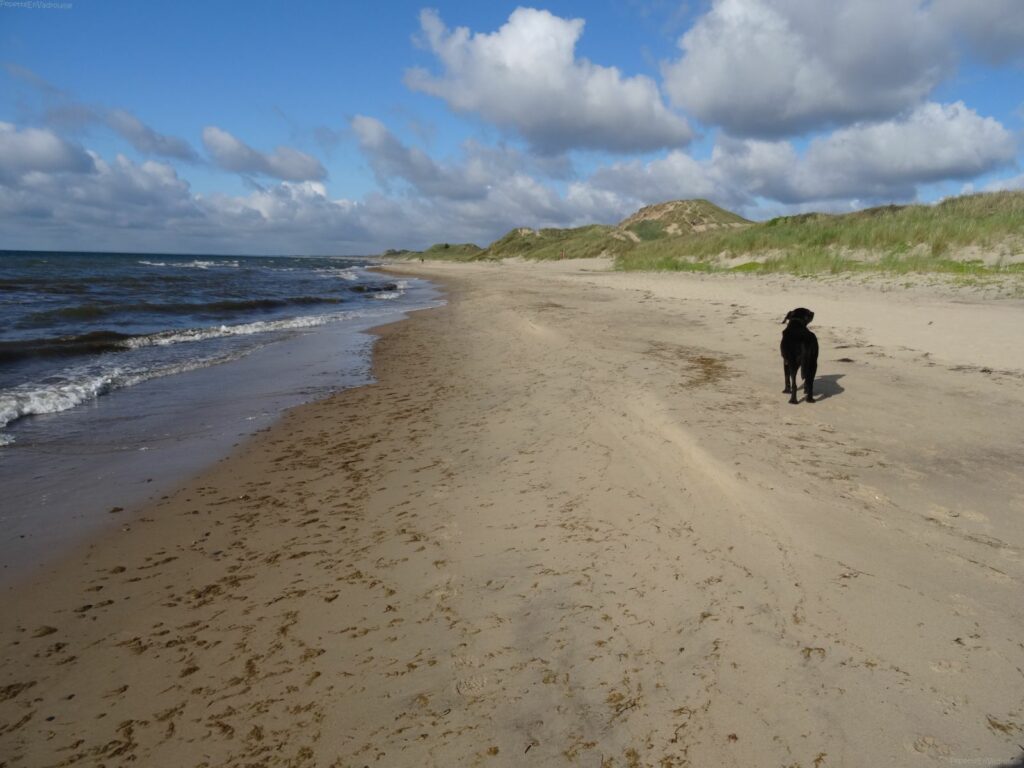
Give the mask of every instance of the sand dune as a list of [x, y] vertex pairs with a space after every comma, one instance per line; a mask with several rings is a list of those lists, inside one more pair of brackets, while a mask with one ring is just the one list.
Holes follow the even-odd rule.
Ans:
[[[610, 274], [592, 262], [548, 265], [419, 265], [402, 267], [445, 283], [451, 304], [382, 330], [374, 362], [378, 383], [297, 409], [193, 483], [31, 583], [2, 596], [4, 661], [0, 682], [0, 765], [290, 766], [559, 765], [604, 766], [840, 766], [1010, 764], [1024, 744], [1024, 562], [1024, 387], [1024, 304], [929, 288], [897, 289], [776, 279]], [[787, 405], [777, 347], [782, 314], [797, 304], [813, 307], [822, 350], [818, 404]]]

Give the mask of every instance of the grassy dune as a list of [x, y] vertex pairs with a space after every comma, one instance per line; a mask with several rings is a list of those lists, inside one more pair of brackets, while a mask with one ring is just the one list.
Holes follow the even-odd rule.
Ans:
[[935, 205], [887, 206], [841, 215], [813, 214], [778, 218], [739, 229], [720, 229], [663, 241], [641, 243], [617, 261], [621, 269], [715, 270], [732, 269], [743, 271], [809, 273], [853, 271], [989, 273], [1021, 270], [1020, 260], [1024, 259], [1024, 192], [1002, 192], [952, 198]]
[[619, 270], [782, 272], [808, 274], [868, 271], [893, 273], [932, 272], [979, 276], [1010, 273], [1024, 274], [1024, 192], [999, 192], [951, 198], [934, 205], [883, 206], [841, 215], [810, 213], [755, 223], [703, 200], [674, 201], [646, 207], [614, 226], [592, 225], [569, 229], [515, 229], [488, 246], [438, 244], [416, 256], [433, 259], [464, 260], [497, 260], [513, 257], [541, 260], [613, 256]]
[[453, 244], [447, 243], [440, 243], [432, 246], [422, 253], [423, 258], [450, 260], [471, 260], [484, 250], [479, 246], [472, 243]]
[[619, 256], [627, 251], [631, 243], [615, 236], [615, 227], [603, 225], [590, 225], [571, 229], [548, 228], [539, 230], [521, 229], [513, 230], [492, 244], [481, 253], [481, 258], [494, 259], [517, 257], [539, 260], [586, 258], [604, 255]]

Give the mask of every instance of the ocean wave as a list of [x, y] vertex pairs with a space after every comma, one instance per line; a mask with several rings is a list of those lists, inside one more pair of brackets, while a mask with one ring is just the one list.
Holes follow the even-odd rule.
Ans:
[[359, 279], [359, 275], [355, 268], [323, 268], [314, 270], [316, 274], [326, 275], [336, 277], [348, 281], [354, 281]]
[[127, 349], [126, 342], [133, 337], [129, 335], [111, 331], [97, 331], [80, 335], [9, 341], [0, 341], [0, 363], [16, 361], [32, 357], [53, 357], [98, 354], [105, 352]]
[[384, 282], [382, 283], [365, 283], [349, 286], [349, 290], [353, 292], [366, 294], [370, 293], [385, 292], [394, 292], [400, 290], [398, 282]]
[[[197, 359], [141, 370], [119, 367], [99, 371], [83, 370], [69, 372], [62, 381], [25, 384], [0, 393], [0, 429], [23, 417], [61, 412], [95, 399], [114, 390], [129, 387], [152, 379], [203, 368], [241, 358], [253, 350], [249, 349], [204, 359]], [[14, 442], [14, 437], [0, 432], [0, 446]]]
[[214, 267], [223, 267], [236, 268], [240, 266], [238, 260], [220, 260], [216, 261], [200, 260], [195, 260], [188, 262], [162, 262], [146, 260], [139, 260], [138, 264], [147, 266], [162, 267], [190, 268], [207, 269]]
[[51, 294], [80, 294], [90, 292], [90, 287], [87, 283], [80, 281], [56, 280], [48, 278], [19, 277], [21, 278], [0, 279], [0, 292], [6, 293], [27, 292], [37, 292], [41, 290]]
[[205, 314], [252, 311], [266, 311], [293, 306], [308, 306], [320, 304], [339, 304], [344, 302], [343, 298], [326, 296], [298, 296], [278, 299], [224, 300], [209, 302], [173, 302], [169, 303], [141, 302], [126, 304], [85, 304], [57, 309], [34, 312], [19, 321], [18, 328], [42, 327], [57, 322], [94, 320], [120, 314]]
[[[0, 391], [0, 446], [8, 445], [15, 439], [3, 428], [24, 417], [68, 410], [114, 391], [151, 379], [210, 366], [246, 355], [268, 342], [276, 341], [278, 336], [268, 336], [266, 343], [258, 334], [299, 332], [339, 321], [393, 317], [398, 306], [371, 306], [370, 298], [389, 300], [405, 293], [406, 281], [370, 282], [361, 301], [349, 295], [346, 308], [312, 315], [221, 324], [138, 334], [99, 330], [71, 335], [0, 341], [0, 364], [36, 357], [53, 357], [60, 369], [54, 371], [54, 365], [40, 366], [42, 372], [35, 380]], [[231, 343], [228, 350], [221, 344], [183, 346], [165, 355], [158, 348], [228, 337], [257, 335], [247, 343]], [[365, 280], [365, 275], [342, 269], [337, 276], [349, 282]], [[226, 309], [256, 309], [260, 306], [247, 301], [231, 305], [226, 302], [221, 305]], [[287, 301], [321, 303], [318, 296], [294, 296]], [[170, 270], [158, 274], [154, 269], [153, 278], [192, 279], [174, 275]], [[429, 301], [411, 309], [437, 306], [437, 302]], [[83, 362], [66, 363], [60, 358], [76, 358]], [[150, 347], [150, 352], [132, 353]], [[198, 311], [193, 304], [187, 311]]]
[[384, 290], [374, 294], [372, 298], [382, 300], [393, 300], [405, 295], [409, 285], [407, 280], [399, 280], [388, 285], [394, 285], [394, 290]]
[[165, 331], [149, 334], [132, 335], [109, 331], [97, 331], [78, 335], [0, 342], [0, 362], [13, 362], [35, 357], [50, 357], [90, 355], [143, 348], [204, 341], [211, 339], [317, 327], [331, 322], [364, 316], [371, 317], [377, 313], [373, 310], [349, 310], [344, 311], [275, 320], [257, 321], [231, 325], [224, 325]]

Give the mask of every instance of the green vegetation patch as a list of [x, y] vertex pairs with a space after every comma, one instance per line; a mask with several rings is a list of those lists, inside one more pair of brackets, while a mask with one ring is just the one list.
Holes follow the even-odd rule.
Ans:
[[615, 228], [603, 225], [589, 225], [583, 227], [566, 229], [550, 228], [537, 230], [521, 229], [513, 230], [492, 244], [481, 254], [481, 258], [498, 259], [517, 257], [538, 260], [571, 259], [597, 257], [603, 254], [616, 255], [627, 250], [632, 242], [614, 237]]
[[665, 229], [665, 225], [656, 220], [643, 220], [629, 225], [625, 228], [634, 233], [643, 241], [647, 241], [661, 239], [667, 236]]
[[425, 258], [462, 261], [475, 259], [483, 250], [480, 246], [472, 243], [453, 244], [447, 243], [439, 243], [431, 246], [419, 255]]
[[[1024, 264], [1001, 264], [1000, 259], [1024, 253], [1024, 192], [1000, 192], [951, 198], [935, 205], [883, 206], [841, 215], [810, 213], [776, 218], [756, 224], [703, 200], [672, 201], [645, 207], [616, 226], [592, 225], [574, 228], [514, 229], [484, 249], [471, 243], [458, 244], [440, 243], [413, 257], [453, 260], [497, 260], [515, 257], [534, 260], [576, 259], [612, 255], [619, 270], [763, 273], [781, 272], [802, 275], [859, 272], [958, 274], [966, 278], [1005, 274], [1024, 274]], [[990, 265], [974, 257], [974, 251], [989, 256]]]
[[[886, 206], [840, 215], [814, 213], [778, 218], [741, 228], [724, 228], [655, 241], [643, 241], [617, 259], [618, 269], [643, 270], [660, 263], [662, 269], [693, 269], [692, 263], [722, 265], [724, 261], [753, 257], [733, 269], [737, 271], [807, 273], [862, 271], [992, 274], [1022, 271], [1018, 265], [986, 265], [980, 261], [950, 259], [950, 252], [967, 248], [1007, 253], [1024, 251], [1024, 192], [1000, 192], [953, 198], [934, 205]], [[851, 254], [873, 254], [869, 261]]]

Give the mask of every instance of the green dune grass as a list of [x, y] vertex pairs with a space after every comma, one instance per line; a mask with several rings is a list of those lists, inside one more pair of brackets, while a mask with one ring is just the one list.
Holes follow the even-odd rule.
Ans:
[[932, 205], [883, 206], [841, 215], [810, 213], [754, 223], [704, 200], [673, 201], [647, 207], [616, 225], [591, 225], [566, 229], [514, 229], [485, 248], [470, 244], [439, 244], [409, 257], [455, 260], [497, 260], [514, 257], [536, 260], [568, 259], [611, 256], [619, 270], [775, 273], [780, 272], [804, 275], [856, 272], [912, 273], [919, 272], [980, 276], [1024, 273], [1024, 219], [1024, 192], [1001, 192], [960, 196]]
[[[731, 270], [747, 272], [788, 272], [798, 274], [833, 273], [852, 271], [975, 273], [1020, 272], [1023, 268], [1009, 260], [1024, 253], [1024, 192], [1001, 192], [951, 198], [935, 205], [887, 206], [842, 215], [812, 214], [778, 218], [737, 229], [719, 229], [668, 239], [642, 242], [616, 260], [619, 270]], [[957, 252], [975, 248], [980, 255], [971, 259]], [[981, 253], [991, 256], [987, 265], [980, 257]]]

